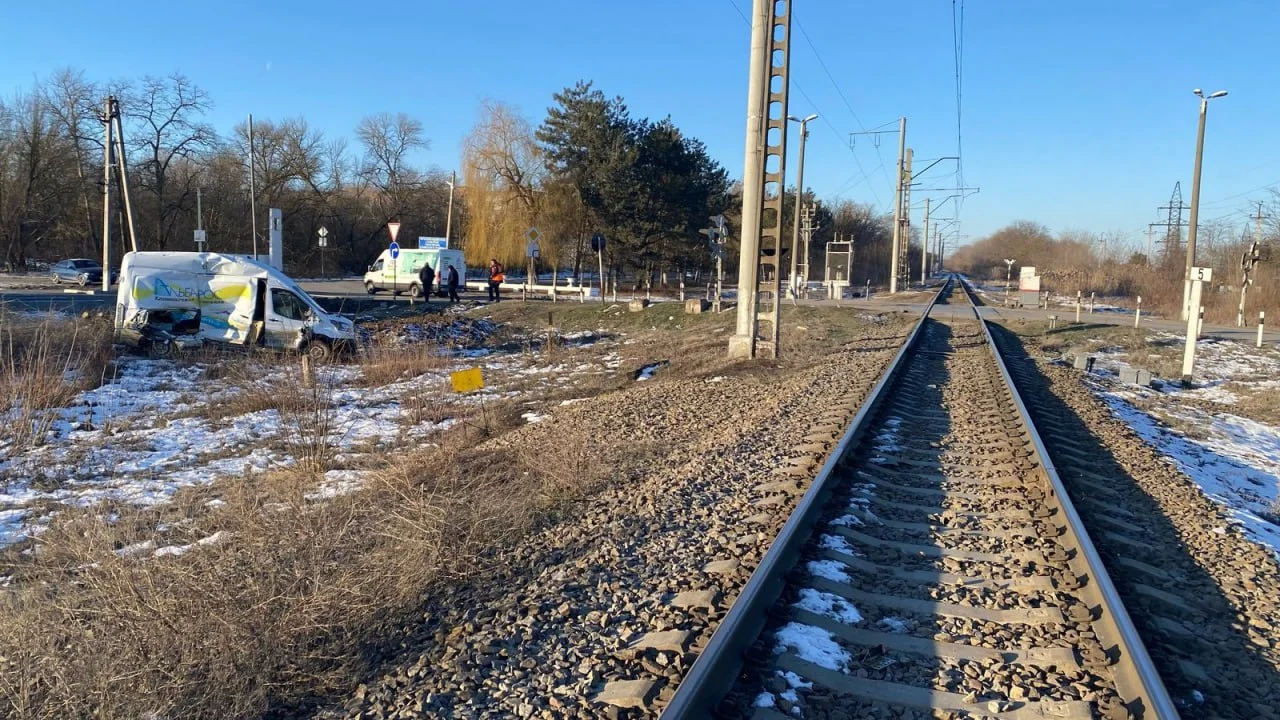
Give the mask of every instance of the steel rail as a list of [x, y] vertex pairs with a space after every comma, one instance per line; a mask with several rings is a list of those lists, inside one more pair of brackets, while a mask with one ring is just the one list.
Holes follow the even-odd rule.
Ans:
[[[1105, 611], [1099, 619], [1094, 621], [1109, 630], [1121, 653], [1120, 661], [1111, 666], [1119, 689], [1128, 690], [1131, 711], [1144, 720], [1179, 720], [1180, 716], [1125, 606], [1062, 481], [1011, 375], [971, 289], [965, 281], [959, 280], [959, 284], [971, 301], [975, 316], [983, 330], [988, 345], [1019, 414], [1023, 426], [1032, 443], [1051, 495], [1056, 499], [1089, 571], [1092, 584], [1101, 598]], [[1134, 707], [1135, 701], [1142, 704]]]
[[793, 567], [819, 518], [833, 489], [832, 475], [845, 454], [861, 440], [874, 413], [886, 395], [885, 391], [897, 375], [935, 305], [954, 283], [950, 276], [930, 301], [897, 353], [870, 392], [843, 435], [831, 451], [812, 483], [713, 634], [708, 644], [684, 678], [661, 717], [674, 719], [710, 717], [732, 687], [744, 663], [743, 653], [755, 640], [765, 625], [769, 608], [776, 602], [784, 587], [786, 571]]

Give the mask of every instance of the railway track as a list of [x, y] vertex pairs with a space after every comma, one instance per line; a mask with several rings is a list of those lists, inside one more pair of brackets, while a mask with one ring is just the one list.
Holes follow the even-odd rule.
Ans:
[[852, 718], [1175, 718], [1179, 717], [1040, 439], [984, 324], [977, 317], [968, 295], [945, 285], [850, 426], [667, 707], [663, 717]]

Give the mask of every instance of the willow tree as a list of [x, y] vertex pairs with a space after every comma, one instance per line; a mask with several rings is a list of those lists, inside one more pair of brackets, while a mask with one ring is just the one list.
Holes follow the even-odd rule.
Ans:
[[[485, 265], [491, 257], [511, 266], [523, 264], [526, 253], [527, 231], [543, 218], [545, 162], [529, 122], [512, 107], [502, 103], [486, 101], [482, 104], [479, 117], [463, 144], [463, 182], [467, 190], [463, 197], [469, 219], [466, 235], [465, 253], [469, 264]], [[558, 261], [556, 243], [543, 240], [543, 257], [553, 262]]]

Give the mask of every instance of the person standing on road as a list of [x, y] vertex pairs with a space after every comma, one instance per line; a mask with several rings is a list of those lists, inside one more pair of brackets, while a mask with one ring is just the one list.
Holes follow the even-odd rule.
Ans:
[[419, 272], [419, 278], [422, 291], [425, 300], [429, 301], [433, 284], [435, 279], [435, 273], [433, 269], [428, 263], [424, 263]]
[[491, 258], [489, 269], [488, 292], [488, 299], [493, 302], [500, 302], [500, 285], [505, 279], [502, 265], [495, 258]]
[[458, 272], [454, 266], [450, 264], [447, 268], [446, 283], [449, 300], [450, 304], [460, 302], [457, 290], [459, 283], [459, 276]]

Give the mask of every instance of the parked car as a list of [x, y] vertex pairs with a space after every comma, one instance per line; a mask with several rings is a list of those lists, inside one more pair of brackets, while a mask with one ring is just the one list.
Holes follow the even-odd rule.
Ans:
[[[80, 258], [63, 260], [53, 265], [50, 271], [52, 280], [56, 285], [65, 282], [72, 282], [82, 286], [99, 283], [102, 281], [103, 273], [102, 266], [96, 260]], [[113, 285], [118, 279], [118, 271], [112, 269], [110, 279]]]
[[[102, 282], [102, 266], [98, 261], [85, 258], [76, 258], [68, 260], [64, 260], [50, 268], [50, 276], [55, 285], [66, 282], [75, 283], [82, 287], [90, 284]], [[111, 284], [116, 282], [120, 275], [114, 268], [111, 272]]]

